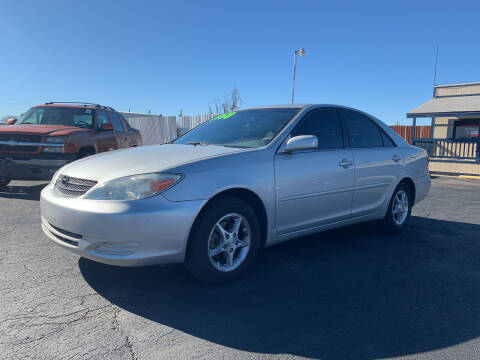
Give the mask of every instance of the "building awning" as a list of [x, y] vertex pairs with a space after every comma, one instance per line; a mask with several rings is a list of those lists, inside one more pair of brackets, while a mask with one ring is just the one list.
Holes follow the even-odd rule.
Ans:
[[454, 117], [469, 116], [480, 116], [480, 95], [470, 95], [468, 96], [459, 96], [437, 97], [430, 100], [407, 113], [407, 118], [437, 117], [442, 117], [450, 116]]

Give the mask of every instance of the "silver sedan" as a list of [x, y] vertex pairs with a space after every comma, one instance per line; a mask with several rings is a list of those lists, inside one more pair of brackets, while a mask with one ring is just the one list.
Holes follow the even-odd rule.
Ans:
[[400, 232], [407, 226], [413, 206], [427, 196], [430, 186], [427, 155], [424, 150], [410, 145], [386, 125], [371, 115], [350, 108], [330, 105], [289, 105], [246, 109], [217, 116], [187, 133], [170, 144], [141, 147], [96, 155], [69, 164], [59, 170], [41, 195], [42, 228], [46, 235], [57, 244], [84, 257], [110, 265], [133, 266], [183, 262], [194, 276], [209, 283], [223, 283], [237, 278], [250, 268], [261, 248], [305, 235], [375, 219], [385, 231]]

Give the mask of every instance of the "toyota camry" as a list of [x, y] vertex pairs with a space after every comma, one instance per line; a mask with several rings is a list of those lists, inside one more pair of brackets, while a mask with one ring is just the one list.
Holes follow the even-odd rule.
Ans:
[[430, 186], [427, 155], [424, 150], [410, 145], [389, 127], [373, 116], [351, 108], [332, 105], [288, 105], [245, 109], [219, 115], [193, 129], [169, 144], [139, 147], [99, 154], [70, 163], [59, 170], [41, 194], [42, 228], [46, 235], [58, 245], [92, 260], [117, 266], [136, 266], [183, 262], [194, 276], [209, 283], [222, 283], [236, 279], [249, 269], [262, 248], [305, 235], [375, 219], [385, 231], [400, 232], [407, 226], [413, 206], [427, 196]]

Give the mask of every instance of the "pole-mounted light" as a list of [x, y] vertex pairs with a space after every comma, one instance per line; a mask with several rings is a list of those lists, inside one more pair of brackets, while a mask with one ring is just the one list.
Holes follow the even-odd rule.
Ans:
[[305, 56], [306, 54], [306, 52], [303, 47], [299, 49], [294, 51], [294, 62], [293, 71], [292, 90], [292, 101], [291, 99], [292, 104], [294, 103], [294, 99], [295, 83], [296, 63], [297, 52], [300, 56]]

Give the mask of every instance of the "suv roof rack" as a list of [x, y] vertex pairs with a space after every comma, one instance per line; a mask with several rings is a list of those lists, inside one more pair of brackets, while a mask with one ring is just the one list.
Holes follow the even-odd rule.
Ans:
[[60, 104], [76, 104], [86, 106], [93, 106], [101, 108], [105, 108], [110, 110], [115, 111], [112, 107], [107, 106], [103, 106], [99, 104], [86, 102], [63, 102], [51, 101], [53, 102], [48, 102], [44, 103], [45, 105]]

